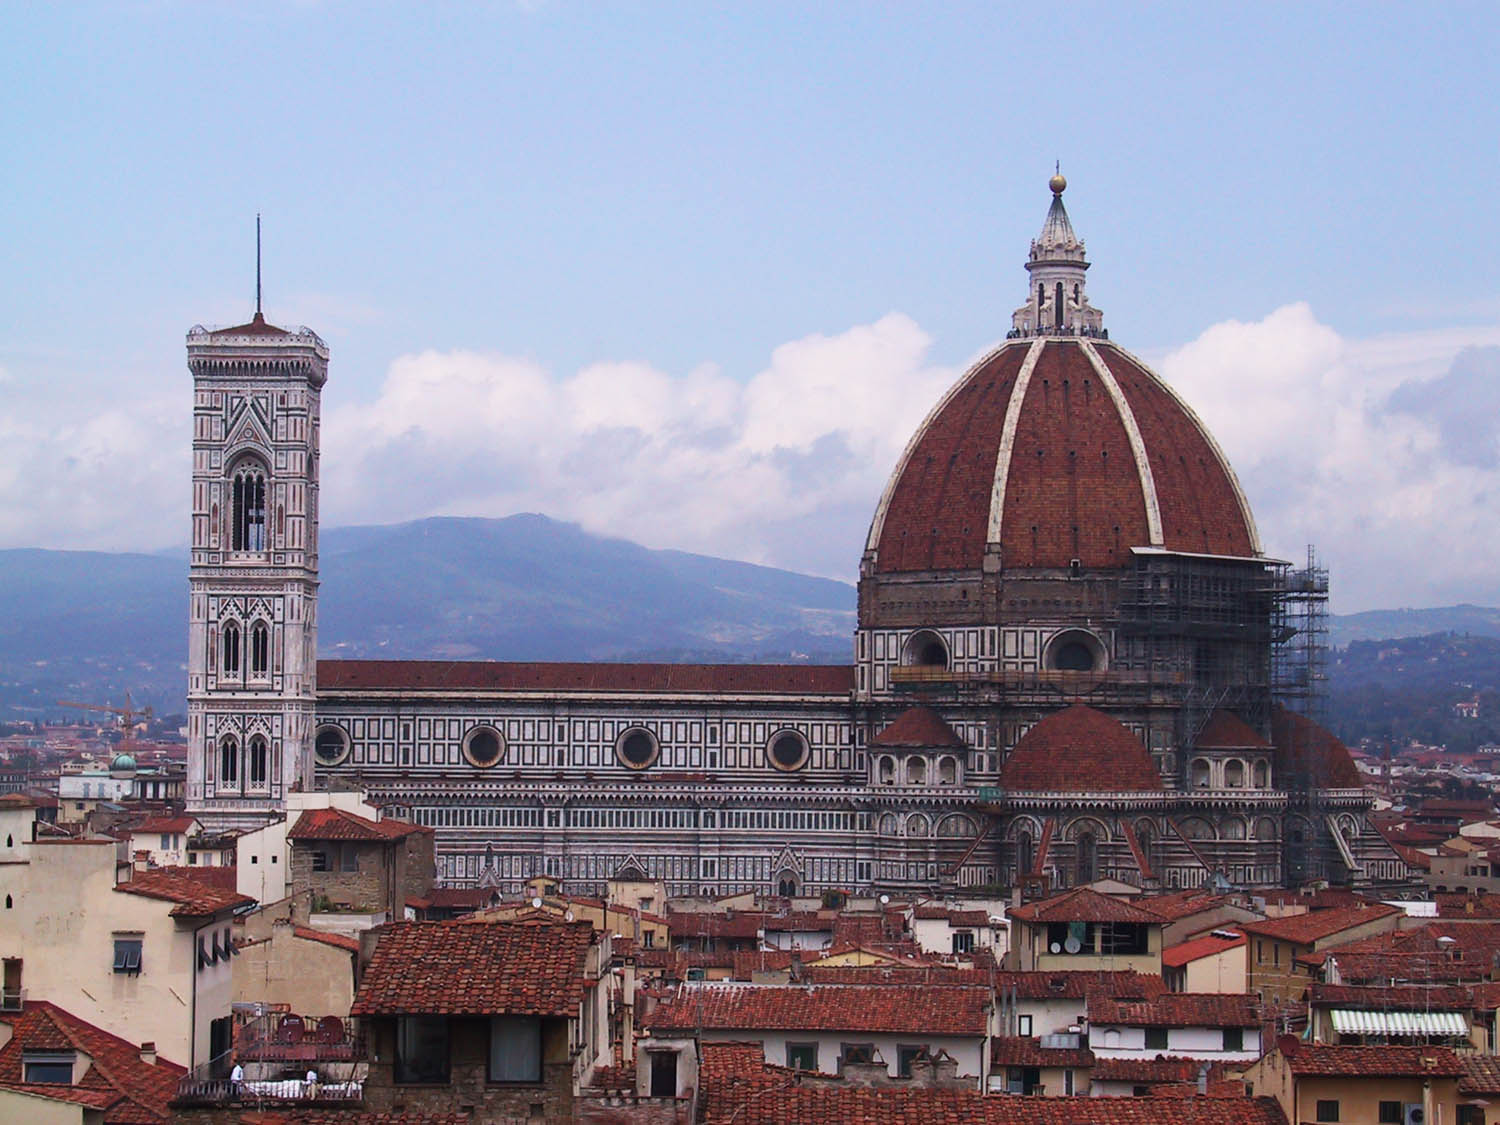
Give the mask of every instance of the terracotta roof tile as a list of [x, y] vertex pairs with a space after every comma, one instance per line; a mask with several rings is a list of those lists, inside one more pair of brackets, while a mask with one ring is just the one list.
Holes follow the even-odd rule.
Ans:
[[1464, 1052], [1458, 1056], [1464, 1072], [1460, 1080], [1460, 1092], [1467, 1095], [1492, 1097], [1500, 1096], [1500, 1057], [1470, 1052]]
[[371, 820], [338, 808], [323, 808], [303, 812], [287, 835], [290, 840], [310, 840], [389, 841], [420, 833], [433, 833], [433, 829], [398, 820]]
[[654, 1029], [690, 1029], [699, 1027], [744, 1031], [799, 1030], [922, 1032], [940, 1035], [983, 1036], [992, 999], [989, 989], [944, 986], [888, 985], [866, 986], [816, 985], [812, 986], [706, 983], [681, 986], [672, 998], [642, 1018], [642, 1025]]
[[1054, 897], [1021, 906], [1010, 911], [1010, 917], [1021, 921], [1042, 923], [1082, 921], [1156, 924], [1161, 925], [1165, 919], [1153, 912], [1136, 906], [1122, 899], [1102, 894], [1087, 887], [1079, 887]]
[[1268, 749], [1272, 744], [1230, 711], [1220, 709], [1213, 712], [1196, 739], [1195, 747], [1203, 750], [1222, 749]]
[[1146, 747], [1121, 723], [1102, 712], [1078, 703], [1043, 719], [1029, 730], [1018, 742], [1002, 764], [1000, 779], [1002, 788], [1017, 791], [1081, 792], [1086, 791], [1125, 792], [1161, 791], [1165, 787]]
[[196, 819], [187, 816], [177, 817], [158, 817], [150, 818], [129, 830], [133, 833], [146, 834], [183, 834], [189, 832], [197, 823]]
[[589, 923], [525, 925], [467, 922], [407, 922], [384, 927], [351, 1009], [352, 1015], [440, 1014], [461, 1015], [518, 1014], [565, 1016], [575, 1014], [583, 994], [586, 955], [594, 937]]
[[994, 976], [996, 992], [1015, 994], [1018, 998], [1031, 1000], [1056, 998], [1083, 999], [1095, 994], [1125, 998], [1147, 999], [1165, 993], [1167, 989], [1161, 975], [1124, 971], [1001, 972]]
[[991, 1061], [993, 1066], [1020, 1066], [1088, 1068], [1094, 1065], [1094, 1054], [1086, 1047], [1068, 1048], [1042, 1047], [1039, 1037], [1023, 1037], [995, 1036], [991, 1042]]
[[1447, 1048], [1435, 1046], [1357, 1046], [1306, 1044], [1293, 1040], [1295, 1047], [1289, 1052], [1282, 1048], [1291, 1071], [1299, 1075], [1366, 1077], [1458, 1077], [1464, 1072], [1457, 1053]]
[[1259, 998], [1250, 994], [1190, 993], [1169, 992], [1144, 1001], [1121, 999], [1098, 995], [1089, 997], [1087, 1011], [1091, 1026], [1167, 1027], [1174, 1028], [1199, 1027], [1256, 1027], [1262, 1022]]
[[311, 941], [341, 949], [348, 952], [357, 953], [359, 949], [359, 941], [355, 938], [299, 925], [293, 927], [294, 934], [297, 938]]
[[1286, 785], [1293, 778], [1308, 779], [1314, 787], [1331, 788], [1363, 788], [1364, 782], [1347, 749], [1332, 733], [1310, 719], [1277, 705], [1272, 714], [1272, 739], [1276, 752], [1278, 775]]
[[889, 748], [965, 747], [965, 743], [937, 713], [925, 706], [911, 707], [902, 713], [871, 740], [871, 746]]
[[1090, 1076], [1094, 1081], [1110, 1081], [1146, 1084], [1194, 1082], [1203, 1064], [1202, 1060], [1187, 1057], [1159, 1055], [1151, 1058], [1098, 1057]]
[[1402, 914], [1400, 908], [1373, 901], [1365, 904], [1322, 910], [1315, 910], [1304, 914], [1236, 924], [1247, 933], [1261, 937], [1268, 937], [1301, 944], [1310, 944], [1359, 926]]
[[[11, 1017], [12, 1037], [0, 1050], [0, 1084], [24, 1087], [23, 1052], [34, 1049], [53, 1050], [80, 1049], [93, 1061], [80, 1083], [72, 1088], [111, 1095], [105, 1114], [106, 1125], [122, 1122], [164, 1122], [169, 1120], [168, 1102], [176, 1095], [179, 1080], [186, 1074], [186, 1068], [161, 1058], [153, 1065], [141, 1060], [139, 1046], [109, 1033], [49, 1002], [27, 1001], [19, 1018]], [[50, 1086], [48, 1090], [65, 1091], [71, 1088]], [[91, 1092], [85, 1104], [93, 1104], [96, 1100]]]
[[178, 917], [199, 917], [255, 905], [254, 899], [232, 891], [213, 886], [198, 879], [158, 870], [135, 873], [129, 881], [115, 885], [114, 891], [177, 903], [169, 913]]
[[847, 696], [854, 686], [852, 665], [724, 665], [585, 663], [323, 660], [318, 663], [318, 690], [325, 694], [353, 691], [450, 691], [645, 692], [787, 694]]
[[1219, 937], [1208, 935], [1171, 946], [1162, 951], [1162, 965], [1169, 967], [1181, 967], [1201, 958], [1215, 955], [1229, 949], [1243, 947], [1248, 939], [1242, 934], [1238, 934], [1233, 937]]

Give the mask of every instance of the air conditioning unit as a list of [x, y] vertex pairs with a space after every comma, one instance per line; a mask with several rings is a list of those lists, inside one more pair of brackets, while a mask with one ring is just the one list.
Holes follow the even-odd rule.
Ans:
[[1406, 1103], [1403, 1107], [1403, 1125], [1426, 1125], [1425, 1112], [1421, 1103]]

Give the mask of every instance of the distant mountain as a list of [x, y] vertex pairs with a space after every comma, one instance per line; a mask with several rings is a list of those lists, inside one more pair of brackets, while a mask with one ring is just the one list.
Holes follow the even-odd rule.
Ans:
[[1352, 641], [1408, 638], [1448, 632], [1478, 636], [1500, 637], [1500, 608], [1462, 604], [1454, 606], [1425, 609], [1375, 610], [1345, 615], [1330, 615], [1330, 643], [1336, 648], [1346, 648]]
[[[761, 566], [674, 551], [651, 550], [627, 541], [600, 537], [540, 515], [519, 515], [503, 519], [429, 519], [401, 525], [329, 529], [322, 538], [319, 653], [327, 657], [542, 660], [788, 661], [835, 662], [850, 659], [855, 597], [851, 585]], [[0, 551], [0, 719], [59, 713], [55, 700], [122, 701], [125, 690], [164, 713], [184, 709], [188, 563], [183, 552], [150, 555], [25, 550]]]

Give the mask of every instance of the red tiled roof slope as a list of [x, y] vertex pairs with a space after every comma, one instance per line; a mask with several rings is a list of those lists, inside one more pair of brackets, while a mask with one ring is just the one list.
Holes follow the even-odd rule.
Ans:
[[40, 1086], [50, 1097], [53, 1092], [84, 1091], [84, 1104], [96, 1105], [107, 1097], [104, 1120], [107, 1125], [164, 1122], [169, 1120], [168, 1102], [175, 1097], [179, 1080], [186, 1074], [186, 1068], [159, 1057], [154, 1065], [141, 1060], [139, 1046], [109, 1033], [48, 1002], [27, 1001], [19, 1017], [6, 1017], [12, 1025], [12, 1037], [0, 1050], [0, 1085], [24, 1088], [23, 1053], [32, 1050], [79, 1050], [91, 1057], [90, 1067], [74, 1087]]
[[1010, 917], [1029, 922], [1070, 922], [1081, 921], [1162, 924], [1165, 919], [1153, 912], [1136, 906], [1122, 899], [1102, 894], [1088, 887], [1079, 887], [1048, 899], [1024, 905], [1010, 911]]
[[896, 748], [915, 747], [964, 747], [965, 743], [941, 717], [929, 708], [920, 706], [910, 708], [902, 713], [871, 740], [871, 746]]
[[606, 692], [790, 694], [846, 696], [853, 688], [852, 665], [724, 665], [589, 663], [525, 663], [521, 662], [324, 660], [318, 662], [318, 690], [324, 694], [348, 691], [532, 691], [602, 693]]
[[1291, 1052], [1285, 1052], [1289, 1068], [1294, 1074], [1332, 1076], [1404, 1077], [1412, 1076], [1457, 1077], [1464, 1072], [1458, 1055], [1449, 1048], [1434, 1046], [1348, 1046], [1298, 1043]]
[[432, 833], [434, 829], [397, 820], [385, 820], [375, 821], [341, 809], [325, 808], [304, 811], [287, 834], [289, 839], [367, 841], [389, 841], [417, 833]]
[[1160, 791], [1165, 787], [1146, 747], [1125, 727], [1110, 716], [1080, 703], [1048, 716], [1030, 729], [1018, 742], [1001, 767], [1001, 788], [1016, 791], [1079, 792], [1088, 791], [1125, 792]]
[[129, 881], [115, 885], [115, 892], [127, 893], [177, 903], [169, 914], [179, 917], [195, 917], [211, 915], [241, 907], [254, 905], [254, 899], [197, 879], [158, 869], [135, 873]]
[[1364, 924], [1382, 920], [1402, 913], [1400, 908], [1377, 902], [1309, 912], [1275, 919], [1238, 923], [1239, 928], [1252, 935], [1305, 944], [1309, 944]]
[[1112, 1025], [1136, 1027], [1256, 1027], [1262, 1021], [1258, 997], [1250, 994], [1188, 993], [1170, 992], [1143, 1001], [1097, 996], [1090, 997], [1087, 1010], [1091, 1026]]
[[1272, 744], [1230, 711], [1220, 709], [1214, 711], [1196, 739], [1195, 746], [1199, 749], [1268, 749]]
[[467, 922], [410, 922], [393, 924], [382, 932], [351, 1009], [351, 1015], [449, 1014], [454, 1015], [523, 1014], [565, 1016], [575, 1013], [583, 995], [585, 959], [592, 940], [592, 927], [585, 922], [556, 925], [520, 925]]
[[1272, 712], [1272, 741], [1275, 748], [1279, 785], [1290, 788], [1299, 779], [1305, 779], [1316, 788], [1363, 788], [1364, 782], [1347, 749], [1337, 737], [1314, 721], [1277, 705]]
[[945, 986], [887, 985], [865, 986], [817, 985], [808, 987], [709, 983], [684, 986], [642, 1020], [643, 1026], [662, 1030], [704, 1028], [755, 1031], [784, 1030], [889, 1032], [965, 1036], [983, 1035], [992, 994], [986, 989]]

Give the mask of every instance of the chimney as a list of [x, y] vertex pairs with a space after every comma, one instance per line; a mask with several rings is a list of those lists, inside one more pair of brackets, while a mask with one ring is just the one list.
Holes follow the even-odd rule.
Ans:
[[1285, 1034], [1277, 1038], [1277, 1048], [1284, 1057], [1291, 1057], [1296, 1054], [1301, 1043], [1295, 1035]]
[[157, 1062], [157, 1053], [155, 1041], [145, 1041], [140, 1044], [139, 1052], [141, 1060], [145, 1064], [154, 1066]]
[[1210, 1066], [1206, 1061], [1199, 1068], [1197, 1079], [1197, 1093], [1200, 1095], [1206, 1095], [1208, 1091], [1208, 1081]]

